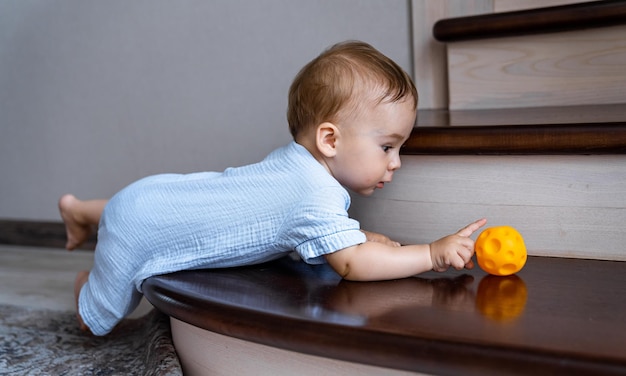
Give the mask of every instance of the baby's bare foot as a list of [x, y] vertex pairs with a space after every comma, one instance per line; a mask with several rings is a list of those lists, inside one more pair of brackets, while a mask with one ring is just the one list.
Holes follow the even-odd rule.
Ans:
[[80, 214], [79, 207], [81, 201], [71, 194], [66, 194], [61, 197], [58, 204], [61, 217], [65, 225], [67, 238], [66, 247], [67, 250], [73, 250], [79, 246], [87, 240], [91, 234], [92, 230], [91, 224], [85, 222]]
[[74, 291], [76, 307], [76, 317], [78, 321], [79, 326], [82, 331], [90, 332], [90, 330], [83, 320], [80, 314], [79, 310], [78, 303], [80, 292], [83, 286], [87, 282], [89, 275], [89, 271], [81, 271], [77, 273], [74, 285]]

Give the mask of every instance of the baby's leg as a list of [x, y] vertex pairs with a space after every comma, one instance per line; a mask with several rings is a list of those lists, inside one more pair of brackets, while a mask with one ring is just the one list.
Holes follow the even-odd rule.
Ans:
[[66, 249], [71, 250], [75, 249], [88, 239], [94, 228], [98, 225], [103, 210], [108, 200], [103, 199], [82, 201], [70, 194], [66, 194], [61, 197], [58, 204], [61, 217], [65, 225], [67, 237]]
[[81, 272], [77, 275], [74, 288], [77, 305], [77, 317], [81, 328], [89, 330], [94, 335], [101, 336], [110, 332], [120, 321], [134, 310], [140, 302], [142, 295], [138, 289], [135, 278], [144, 261], [132, 252], [134, 248], [119, 237], [117, 233], [111, 234], [107, 225], [107, 213], [105, 212], [100, 226], [98, 243], [94, 256], [93, 268], [88, 272]]
[[76, 307], [76, 316], [81, 330], [84, 331], [91, 332], [87, 326], [84, 322], [79, 312], [78, 304], [80, 292], [83, 286], [87, 282], [89, 275], [89, 271], [82, 271], [77, 274], [75, 281], [74, 288], [74, 292]]

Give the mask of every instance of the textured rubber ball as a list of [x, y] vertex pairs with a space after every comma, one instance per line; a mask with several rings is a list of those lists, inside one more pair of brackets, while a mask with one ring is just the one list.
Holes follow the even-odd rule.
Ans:
[[527, 253], [523, 238], [519, 232], [514, 228], [510, 226], [500, 226], [485, 229], [479, 236], [475, 243], [475, 251], [479, 266], [486, 272], [493, 275], [504, 276], [511, 275], [521, 270], [525, 265], [527, 258]]

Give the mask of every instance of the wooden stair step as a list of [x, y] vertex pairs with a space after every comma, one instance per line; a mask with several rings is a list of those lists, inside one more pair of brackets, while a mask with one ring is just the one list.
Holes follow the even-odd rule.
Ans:
[[626, 104], [565, 107], [494, 109], [488, 110], [422, 110], [418, 112], [417, 125], [402, 150], [402, 154], [408, 155], [511, 154], [626, 154]]
[[606, 0], [510, 12], [496, 13], [439, 20], [433, 27], [434, 38], [447, 44], [449, 108], [453, 110], [519, 107], [572, 106], [615, 103], [626, 104], [626, 5], [626, 1], [614, 1]]
[[434, 37], [441, 42], [453, 42], [474, 39], [494, 38], [543, 33], [559, 32], [617, 25], [626, 23], [626, 2], [622, 0], [603, 0], [525, 10], [451, 18], [438, 21], [433, 28]]

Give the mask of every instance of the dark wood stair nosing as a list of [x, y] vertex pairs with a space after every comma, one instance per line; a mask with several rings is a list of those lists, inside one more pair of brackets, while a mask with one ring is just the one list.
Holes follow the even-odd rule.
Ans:
[[503, 155], [529, 154], [534, 155], [549, 155], [626, 154], [626, 122], [616, 122], [612, 123], [560, 124], [486, 126], [437, 126], [415, 127], [410, 137], [401, 150], [402, 155], [478, 155], [482, 154]]
[[438, 41], [447, 42], [537, 34], [559, 32], [611, 26], [626, 24], [626, 0], [603, 0], [540, 8], [509, 12], [495, 13], [444, 19], [437, 21], [433, 28], [433, 35]]

